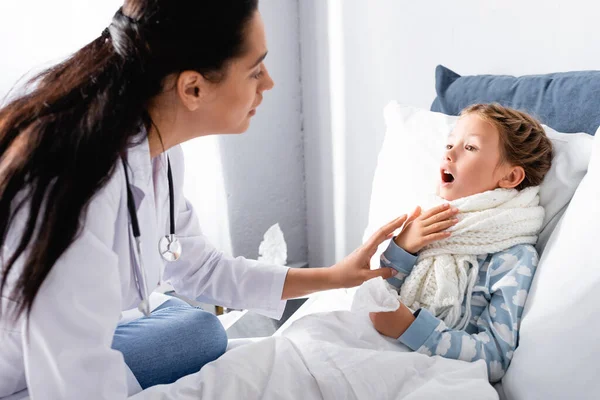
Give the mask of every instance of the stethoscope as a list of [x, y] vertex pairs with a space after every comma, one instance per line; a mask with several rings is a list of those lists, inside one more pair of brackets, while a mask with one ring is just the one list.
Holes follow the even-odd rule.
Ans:
[[[132, 262], [133, 266], [134, 278], [141, 301], [137, 308], [146, 316], [150, 316], [149, 292], [147, 284], [146, 273], [143, 264], [141, 253], [141, 235], [133, 195], [128, 178], [126, 161], [122, 159], [125, 172], [125, 176], [127, 189], [127, 202], [128, 210], [131, 222], [132, 231], [135, 241], [137, 262]], [[170, 262], [176, 261], [180, 258], [182, 250], [181, 244], [175, 234], [175, 225], [174, 196], [173, 181], [170, 160], [167, 156], [170, 211], [170, 233], [162, 237], [159, 241], [158, 246], [158, 250], [161, 256], [165, 261]]]

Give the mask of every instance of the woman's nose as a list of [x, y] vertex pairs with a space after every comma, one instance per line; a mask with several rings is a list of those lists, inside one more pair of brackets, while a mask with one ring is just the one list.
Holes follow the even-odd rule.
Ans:
[[264, 82], [261, 88], [263, 90], [261, 91], [266, 91], [271, 90], [274, 86], [274, 82], [269, 73], [266, 67], [265, 66], [263, 70], [264, 76]]

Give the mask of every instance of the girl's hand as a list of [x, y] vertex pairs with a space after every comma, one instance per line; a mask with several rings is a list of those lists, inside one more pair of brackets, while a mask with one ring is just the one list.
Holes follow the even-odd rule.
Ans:
[[383, 335], [395, 339], [399, 338], [408, 329], [415, 319], [414, 315], [412, 313], [405, 305], [401, 303], [399, 308], [395, 311], [389, 312], [373, 312], [369, 314], [371, 320], [375, 329]]
[[406, 224], [401, 233], [394, 240], [397, 245], [406, 251], [412, 254], [418, 253], [422, 248], [431, 243], [449, 237], [451, 233], [444, 231], [459, 222], [455, 217], [459, 210], [455, 208], [451, 208], [449, 203], [434, 207], [421, 215], [421, 208], [417, 207], [413, 213], [414, 220]]

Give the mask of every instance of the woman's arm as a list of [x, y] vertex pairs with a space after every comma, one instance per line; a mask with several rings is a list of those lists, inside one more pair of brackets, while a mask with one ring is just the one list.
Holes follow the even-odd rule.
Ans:
[[[285, 299], [302, 296], [315, 291], [325, 290], [343, 287], [342, 276], [334, 276], [335, 269], [331, 268], [311, 268], [309, 269], [291, 269], [288, 273], [286, 279], [286, 284], [282, 298]], [[372, 272], [375, 276], [380, 276], [397, 289], [399, 289], [404, 280], [410, 273], [417, 258], [396, 245], [392, 239], [385, 252], [380, 256], [380, 269]], [[391, 275], [387, 275], [388, 271]]]
[[391, 269], [371, 271], [369, 267], [369, 261], [380, 243], [390, 237], [393, 231], [404, 223], [406, 216], [396, 219], [378, 231], [369, 241], [339, 263], [329, 268], [315, 268], [293, 269], [277, 265], [271, 265], [241, 257], [233, 258], [214, 248], [203, 234], [192, 206], [183, 196], [183, 178], [184, 172], [183, 155], [180, 145], [168, 150], [174, 173], [175, 196], [178, 212], [176, 223], [177, 235], [185, 251], [179, 261], [166, 264], [163, 280], [171, 283], [177, 293], [210, 304], [214, 304], [239, 309], [249, 309], [273, 318], [280, 318], [285, 307], [284, 299], [302, 296], [319, 290], [357, 286], [365, 280], [377, 276], [391, 277]]
[[385, 267], [374, 270], [370, 270], [370, 261], [380, 244], [391, 237], [396, 229], [400, 228], [407, 221], [407, 216], [403, 215], [385, 225], [372, 235], [369, 240], [340, 262], [329, 268], [290, 269], [286, 277], [282, 295], [282, 299], [286, 299], [303, 296], [318, 291], [330, 289], [355, 287], [370, 279], [377, 277], [388, 279], [397, 273], [393, 268]]
[[379, 244], [389, 238], [406, 220], [406, 216], [400, 217], [381, 228], [364, 244], [340, 262], [329, 268], [312, 268], [294, 269], [261, 263], [241, 257], [234, 258], [226, 256], [211, 245], [201, 232], [196, 216], [191, 205], [184, 201], [180, 209], [177, 221], [178, 237], [186, 250], [178, 261], [170, 263], [166, 266], [163, 279], [172, 284], [177, 293], [203, 302], [239, 309], [250, 309], [273, 318], [279, 318], [283, 312], [285, 304], [282, 300], [306, 295], [317, 291], [358, 286], [367, 280], [377, 276], [389, 278], [394, 270], [390, 268], [371, 270], [369, 263]]
[[[415, 252], [424, 246], [432, 242], [450, 236], [444, 230], [456, 223], [454, 216], [459, 211], [448, 204], [442, 204], [422, 213], [419, 206], [409, 216], [404, 215], [380, 228], [367, 242], [339, 263], [327, 269], [291, 270], [287, 274], [282, 298], [286, 299], [305, 295], [320, 290], [358, 286], [367, 280], [380, 276], [398, 289], [414, 265], [416, 258], [399, 246], [399, 242], [410, 244], [410, 248], [416, 247]], [[390, 244], [388, 248], [381, 258], [381, 268], [377, 270], [370, 270], [370, 260], [381, 243], [392, 236], [394, 231], [404, 226], [403, 230]]]

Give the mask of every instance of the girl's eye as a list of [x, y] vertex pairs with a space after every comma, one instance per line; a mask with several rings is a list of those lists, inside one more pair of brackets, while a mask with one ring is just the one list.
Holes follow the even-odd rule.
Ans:
[[253, 75], [254, 80], [255, 79], [259, 79], [262, 76], [263, 72], [261, 69], [260, 71], [259, 71]]
[[444, 147], [448, 150], [452, 149], [453, 146], [450, 144], [448, 144]]
[[476, 150], [475, 147], [474, 147], [470, 145], [466, 145], [465, 148], [468, 151], [472, 151]]

